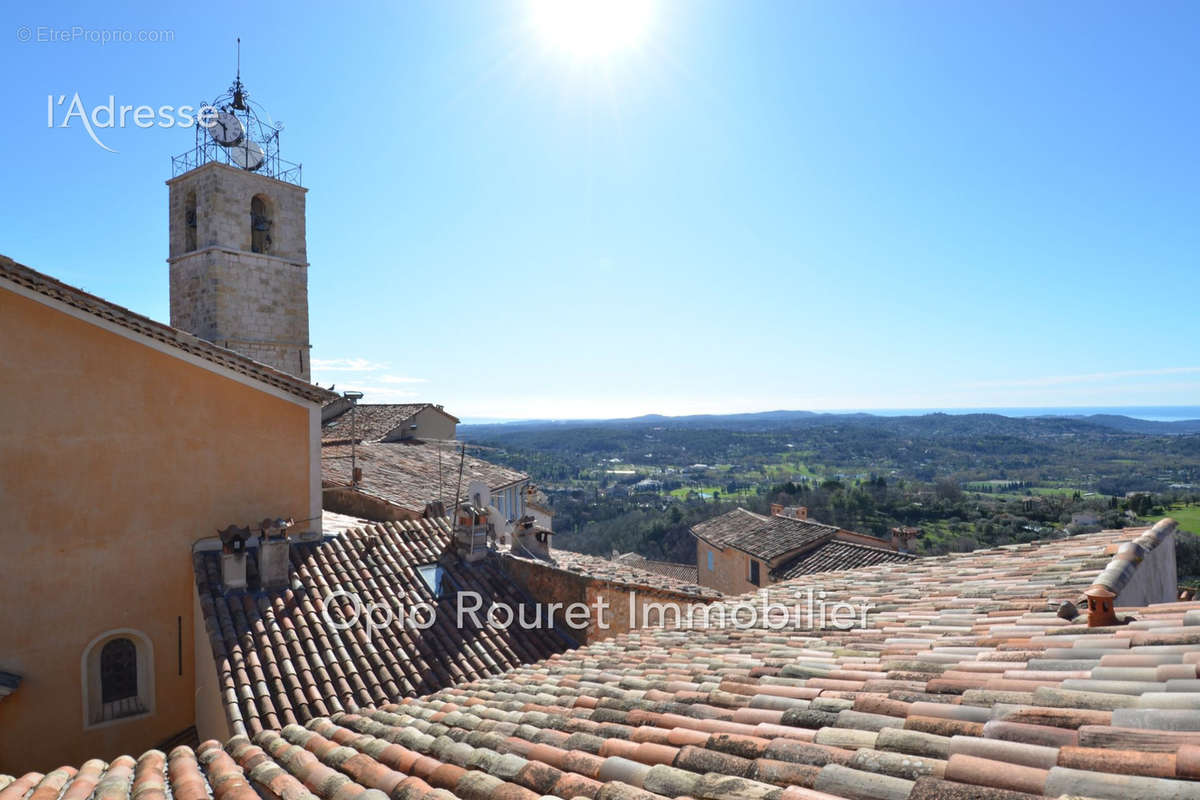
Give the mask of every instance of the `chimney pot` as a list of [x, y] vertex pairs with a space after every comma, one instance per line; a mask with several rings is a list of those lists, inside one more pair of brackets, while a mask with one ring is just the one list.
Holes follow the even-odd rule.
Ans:
[[807, 521], [808, 512], [807, 507], [801, 506], [796, 510], [796, 518], [802, 521]]
[[1121, 624], [1116, 615], [1114, 608], [1115, 594], [1104, 586], [1094, 585], [1085, 592], [1088, 606], [1088, 627], [1103, 627]]
[[258, 555], [258, 564], [261, 587], [265, 589], [286, 587], [288, 585], [290, 546], [290, 542], [286, 537], [278, 538], [269, 538], [265, 536], [260, 539]]

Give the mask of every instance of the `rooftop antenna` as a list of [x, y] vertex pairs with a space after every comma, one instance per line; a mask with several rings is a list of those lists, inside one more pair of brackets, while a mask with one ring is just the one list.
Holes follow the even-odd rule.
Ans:
[[457, 523], [459, 508], [461, 504], [461, 487], [464, 463], [465, 463], [465, 443], [461, 443], [460, 462], [455, 497], [454, 514], [452, 518], [452, 524]]

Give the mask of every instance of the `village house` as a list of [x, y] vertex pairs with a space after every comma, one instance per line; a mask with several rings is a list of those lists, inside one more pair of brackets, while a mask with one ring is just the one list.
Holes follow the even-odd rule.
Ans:
[[297, 533], [320, 530], [320, 409], [330, 394], [297, 377], [138, 314], [0, 256], [0, 381], [6, 425], [0, 440], [0, 505], [5, 510], [0, 587], [0, 671], [20, 678], [0, 704], [0, 770], [98, 754], [109, 757], [167, 739], [193, 726], [196, 689], [194, 595], [189, 556], [194, 543], [233, 523], [252, 526], [267, 517], [293, 518]]
[[324, 506], [329, 511], [367, 520], [382, 521], [413, 519], [450, 512], [456, 503], [470, 502], [489, 511], [490, 523], [507, 545], [521, 520], [531, 519], [542, 530], [551, 531], [553, 512], [525, 473], [496, 465], [474, 456], [464, 456], [455, 437], [458, 420], [441, 406], [429, 403], [401, 404], [365, 404], [343, 396], [326, 406], [323, 412], [322, 443]]
[[326, 443], [322, 448], [324, 509], [365, 519], [380, 521], [412, 519], [448, 513], [456, 503], [470, 500], [480, 507], [490, 507], [499, 532], [511, 528], [526, 515], [525, 501], [531, 480], [527, 474], [463, 454], [457, 442], [429, 441], [363, 442], [356, 445]]
[[536, 486], [527, 485], [525, 489], [524, 505], [526, 514], [532, 517], [535, 525], [546, 530], [553, 530], [553, 520], [555, 513], [546, 494]]
[[458, 418], [446, 412], [442, 406], [430, 403], [386, 404], [356, 403], [346, 397], [341, 397], [326, 406], [322, 415], [322, 440], [330, 443], [347, 442], [353, 439], [370, 442], [394, 442], [414, 440], [455, 440]]
[[696, 540], [698, 581], [702, 585], [733, 595], [755, 590], [773, 583], [811, 573], [868, 566], [872, 564], [910, 560], [911, 539], [918, 533], [894, 534], [892, 543], [808, 519], [807, 508], [773, 505], [769, 516], [739, 508], [692, 527], [692, 533]]

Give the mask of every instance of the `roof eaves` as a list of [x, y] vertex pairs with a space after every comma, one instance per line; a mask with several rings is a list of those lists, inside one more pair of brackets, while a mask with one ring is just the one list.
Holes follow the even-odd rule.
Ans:
[[18, 263], [0, 254], [0, 278], [46, 298], [65, 304], [96, 318], [116, 325], [174, 348], [311, 402], [323, 404], [336, 397], [334, 393], [232, 351], [103, 299]]

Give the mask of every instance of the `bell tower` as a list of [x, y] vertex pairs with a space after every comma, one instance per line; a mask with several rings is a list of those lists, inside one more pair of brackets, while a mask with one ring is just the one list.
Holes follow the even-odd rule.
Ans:
[[309, 340], [305, 214], [306, 189], [302, 187], [300, 166], [279, 159], [279, 134], [281, 130], [250, 98], [241, 82], [239, 75], [226, 94], [210, 105], [209, 115], [197, 117], [194, 148], [172, 159], [173, 176], [169, 181], [169, 229], [170, 325], [305, 380], [311, 380]]

